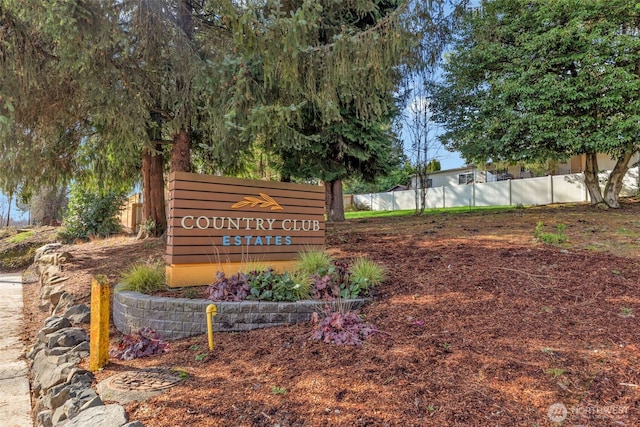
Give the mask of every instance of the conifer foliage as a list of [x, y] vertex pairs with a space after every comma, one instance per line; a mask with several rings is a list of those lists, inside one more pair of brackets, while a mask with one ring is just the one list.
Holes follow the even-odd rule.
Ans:
[[[442, 40], [444, 33], [437, 24], [446, 1], [352, 0], [343, 2], [307, 0], [232, 1], [156, 0], [123, 1], [117, 0], [0, 0], [0, 149], [0, 175], [9, 169], [18, 172], [20, 180], [0, 180], [10, 190], [51, 182], [66, 184], [71, 178], [101, 189], [131, 187], [134, 181], [142, 181], [145, 195], [145, 216], [152, 220], [159, 235], [164, 231], [163, 176], [166, 171], [235, 172], [244, 167], [251, 151], [264, 153], [284, 179], [325, 180], [331, 219], [342, 220], [341, 180], [352, 175], [370, 178], [386, 172], [398, 157], [391, 125], [403, 74], [417, 64], [416, 57], [438, 57], [440, 43], [420, 44], [425, 40]], [[18, 168], [28, 160], [38, 163], [34, 169]], [[433, 55], [417, 55], [414, 51], [427, 49]]]

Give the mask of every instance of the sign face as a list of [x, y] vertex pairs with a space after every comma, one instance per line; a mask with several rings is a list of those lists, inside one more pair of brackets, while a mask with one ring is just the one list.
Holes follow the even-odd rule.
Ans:
[[313, 247], [322, 247], [325, 241], [324, 206], [324, 187], [287, 183], [251, 180], [186, 173], [172, 173], [170, 179], [169, 221], [167, 251], [167, 262], [172, 265], [187, 264], [218, 264], [248, 262], [288, 261], [295, 259], [300, 251]]

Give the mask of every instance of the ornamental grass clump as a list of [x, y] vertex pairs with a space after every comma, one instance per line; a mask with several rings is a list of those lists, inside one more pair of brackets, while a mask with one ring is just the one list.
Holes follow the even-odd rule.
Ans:
[[163, 265], [159, 263], [147, 264], [134, 264], [123, 276], [117, 288], [118, 291], [133, 291], [147, 294], [151, 294], [158, 291], [166, 289], [166, 284], [165, 269]]
[[297, 270], [295, 270], [290, 273], [291, 280], [295, 283], [296, 287], [296, 292], [299, 299], [311, 299], [311, 291], [313, 284], [313, 282], [310, 276]]
[[304, 274], [310, 276], [319, 272], [327, 270], [330, 268], [334, 261], [333, 257], [323, 249], [308, 249], [300, 252], [298, 255], [298, 260], [296, 270]]
[[351, 264], [349, 271], [350, 275], [349, 280], [349, 284], [353, 291], [359, 293], [362, 291], [367, 293], [372, 286], [376, 286], [382, 283], [385, 277], [385, 272], [382, 266], [367, 258], [361, 257]]

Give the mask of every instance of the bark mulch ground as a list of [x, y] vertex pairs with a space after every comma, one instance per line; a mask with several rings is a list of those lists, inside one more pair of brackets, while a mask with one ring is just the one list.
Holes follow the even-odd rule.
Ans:
[[[539, 426], [559, 425], [640, 426], [640, 291], [640, 200], [627, 200], [621, 210], [604, 212], [585, 205], [515, 209], [510, 211], [394, 217], [351, 221], [328, 227], [327, 247], [338, 259], [365, 255], [383, 264], [389, 273], [386, 282], [374, 291], [373, 300], [360, 314], [381, 331], [360, 347], [330, 345], [310, 340], [311, 323], [239, 333], [217, 333], [215, 349], [209, 353], [206, 335], [172, 342], [168, 354], [126, 362], [114, 360], [96, 376], [99, 381], [116, 373], [142, 367], [162, 366], [183, 371], [187, 379], [160, 396], [126, 406], [130, 417], [150, 427], [181, 426]], [[73, 256], [66, 268], [69, 288], [83, 301], [88, 301], [91, 274], [107, 274], [115, 283], [120, 272], [135, 260], [159, 259], [164, 248], [161, 241], [118, 238], [67, 247]], [[567, 243], [548, 245], [533, 238], [538, 221], [552, 234], [560, 223], [566, 225]], [[27, 340], [41, 326], [44, 316], [33, 303], [25, 305]], [[37, 285], [25, 286], [27, 301], [36, 301]], [[112, 328], [113, 344], [120, 337]]]

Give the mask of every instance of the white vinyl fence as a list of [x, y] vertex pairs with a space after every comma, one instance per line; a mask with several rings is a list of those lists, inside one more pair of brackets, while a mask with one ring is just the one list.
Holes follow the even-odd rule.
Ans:
[[[584, 202], [589, 201], [589, 195], [584, 184], [584, 175], [580, 174], [560, 175], [492, 182], [430, 188], [426, 189], [426, 209], [434, 208], [474, 206], [496, 206], [541, 205], [556, 203]], [[361, 206], [376, 211], [403, 210], [416, 209], [416, 197], [420, 197], [419, 190], [405, 190], [392, 192], [353, 195], [353, 203], [357, 206]], [[625, 177], [624, 186], [620, 196], [628, 196], [639, 190], [639, 168], [635, 167], [629, 170]], [[601, 184], [604, 186], [608, 172], [601, 174]]]

